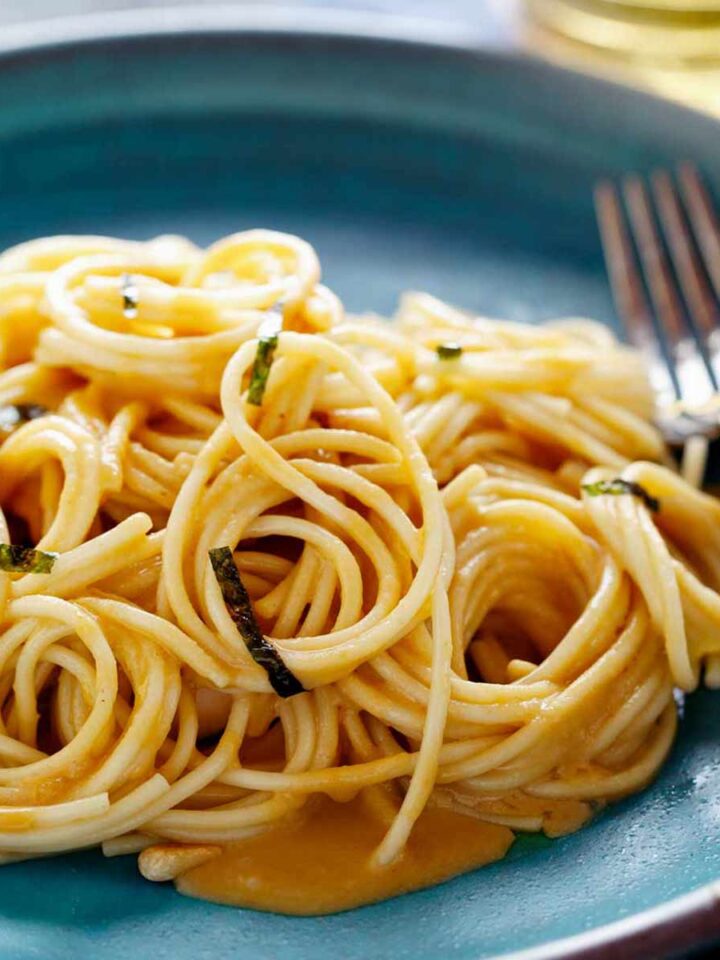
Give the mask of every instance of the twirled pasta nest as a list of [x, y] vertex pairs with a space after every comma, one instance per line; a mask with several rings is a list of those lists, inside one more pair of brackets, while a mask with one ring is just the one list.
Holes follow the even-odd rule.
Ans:
[[[513, 828], [559, 834], [581, 825], [598, 805], [644, 787], [664, 762], [677, 724], [673, 688], [693, 690], [704, 667], [711, 684], [720, 677], [720, 506], [677, 476], [652, 422], [653, 400], [638, 358], [599, 326], [580, 320], [533, 328], [469, 316], [426, 295], [407, 294], [394, 321], [345, 317], [339, 300], [320, 284], [318, 257], [303, 240], [267, 231], [249, 231], [202, 250], [178, 237], [140, 243], [92, 237], [53, 238], [23, 245], [0, 256], [0, 424], [6, 424], [0, 449], [0, 542], [34, 548], [22, 570], [7, 564], [0, 580], [0, 852], [9, 860], [102, 843], [108, 854], [144, 850], [165, 839], [178, 842], [167, 877], [184, 869], [193, 850], [246, 837], [299, 810], [315, 792], [344, 801], [363, 790], [391, 783], [379, 866], [396, 859], [426, 803], [441, 805]], [[210, 556], [226, 547], [233, 570], [224, 580]], [[271, 763], [249, 760], [265, 742], [275, 744]], [[51, 555], [49, 572], [34, 572], [32, 557]], [[294, 681], [284, 688], [275, 666]]]

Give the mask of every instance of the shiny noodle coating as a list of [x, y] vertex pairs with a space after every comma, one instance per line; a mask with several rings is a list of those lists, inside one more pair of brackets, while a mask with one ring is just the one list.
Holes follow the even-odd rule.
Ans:
[[[98, 237], [54, 237], [24, 244], [0, 255], [0, 406], [34, 405], [41, 416], [12, 418], [0, 449], [0, 542], [13, 543], [20, 528], [38, 550], [59, 554], [49, 573], [0, 573], [0, 852], [6, 862], [101, 843], [107, 855], [153, 850], [172, 840], [161, 878], [172, 877], [222, 844], [262, 831], [302, 808], [315, 792], [345, 801], [361, 790], [392, 784], [384, 838], [374, 855], [378, 868], [398, 857], [426, 803], [457, 809], [487, 822], [556, 835], [580, 826], [600, 805], [646, 786], [667, 756], [677, 724], [673, 690], [720, 682], [720, 505], [679, 478], [652, 423], [653, 401], [639, 358], [601, 326], [579, 319], [532, 327], [471, 316], [423, 294], [406, 294], [394, 320], [345, 317], [340, 300], [322, 285], [316, 252], [299, 238], [253, 229], [201, 250], [178, 236], [141, 243]], [[230, 547], [258, 624], [304, 692], [279, 698], [238, 632], [210, 563], [210, 551]], [[247, 403], [264, 320], [281, 310], [283, 322], [273, 351], [262, 353], [263, 391]], [[276, 765], [245, 763], [245, 752], [281, 725], [283, 757]], [[656, 514], [622, 486], [643, 490], [661, 506]]]

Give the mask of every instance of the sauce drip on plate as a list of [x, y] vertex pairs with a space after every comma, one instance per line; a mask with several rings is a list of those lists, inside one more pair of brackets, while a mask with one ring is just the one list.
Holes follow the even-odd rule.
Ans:
[[179, 891], [187, 895], [254, 909], [300, 915], [314, 915], [338, 912], [438, 883], [504, 856], [515, 837], [508, 828], [484, 822], [448, 809], [428, 807], [420, 817], [402, 856], [386, 868], [373, 866], [370, 860], [386, 829], [364, 793], [344, 804], [319, 796], [308, 803], [305, 814], [284, 822], [262, 834], [227, 846], [221, 855], [186, 872], [175, 881]]

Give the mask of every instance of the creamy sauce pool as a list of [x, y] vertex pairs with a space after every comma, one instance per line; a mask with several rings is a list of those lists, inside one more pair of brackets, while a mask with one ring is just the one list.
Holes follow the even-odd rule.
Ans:
[[362, 794], [350, 802], [341, 804], [320, 796], [310, 801], [305, 815], [287, 821], [258, 836], [227, 846], [222, 854], [185, 873], [176, 880], [177, 889], [183, 894], [233, 905], [296, 915], [317, 915], [337, 912], [436, 884], [504, 856], [515, 837], [506, 827], [481, 822], [471, 817], [445, 809], [427, 808], [417, 821], [403, 856], [386, 868], [371, 867], [371, 856], [387, 829]]

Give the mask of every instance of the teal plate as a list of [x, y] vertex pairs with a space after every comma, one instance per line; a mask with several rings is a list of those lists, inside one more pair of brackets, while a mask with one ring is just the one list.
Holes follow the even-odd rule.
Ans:
[[[523, 321], [579, 313], [615, 322], [593, 219], [591, 188], [597, 177], [693, 158], [716, 191], [720, 186], [720, 126], [698, 114], [496, 49], [472, 49], [446, 29], [315, 16], [299, 25], [283, 13], [257, 15], [202, 10], [112, 17], [4, 33], [0, 38], [0, 245], [55, 232], [99, 232], [140, 237], [171, 231], [186, 232], [200, 243], [255, 224], [297, 232], [316, 244], [329, 282], [352, 309], [391, 310], [402, 289], [421, 288], [471, 308]], [[677, 745], [657, 782], [643, 794], [617, 805], [582, 832], [558, 841], [521, 837], [504, 861], [432, 889], [333, 917], [301, 919], [231, 909], [182, 898], [171, 888], [141, 881], [132, 858], [107, 861], [94, 851], [7, 867], [0, 872], [0, 959], [117, 960], [128, 958], [322, 960], [478, 960], [522, 951], [525, 958], [662, 956], [720, 933], [720, 780], [720, 695], [702, 692], [688, 699]]]

